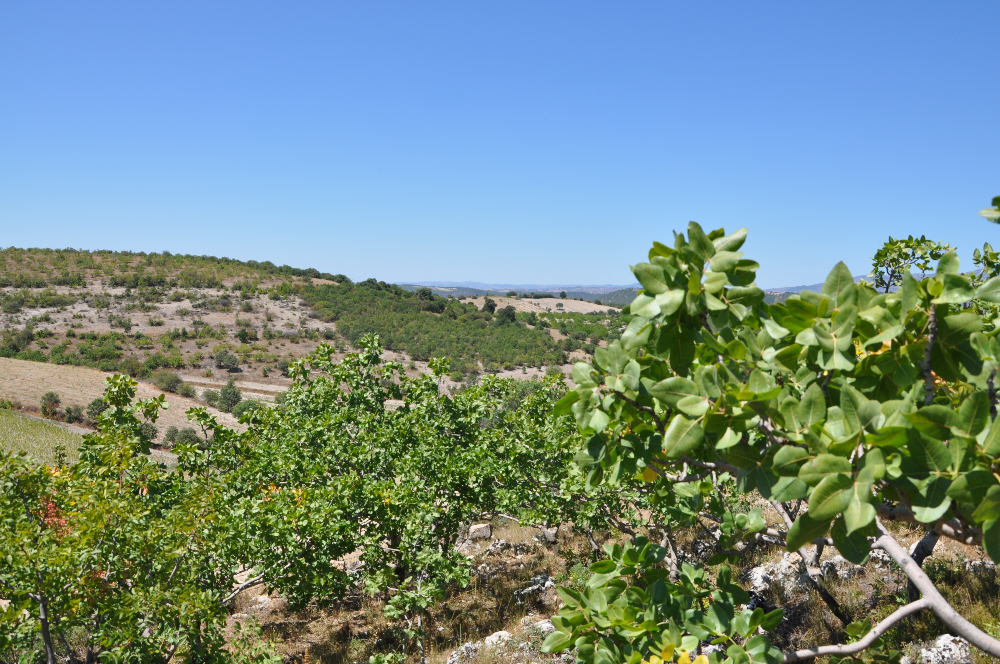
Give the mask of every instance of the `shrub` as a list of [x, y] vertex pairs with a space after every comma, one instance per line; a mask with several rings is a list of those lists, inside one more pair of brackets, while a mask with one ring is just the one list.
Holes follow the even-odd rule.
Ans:
[[218, 408], [224, 412], [230, 412], [239, 404], [242, 399], [242, 394], [235, 386], [234, 382], [231, 378], [224, 387], [219, 391]]
[[159, 317], [149, 317], [148, 322], [149, 326], [164, 326], [164, 320]]
[[517, 296], [517, 292], [512, 290], [513, 291], [508, 291], [506, 295], [509, 297], [515, 297]]
[[155, 439], [158, 434], [158, 429], [150, 422], [143, 422], [139, 428], [139, 438], [148, 443]]
[[492, 298], [486, 297], [481, 311], [492, 313], [496, 312], [497, 306], [496, 302]]
[[253, 304], [247, 300], [242, 302], [240, 309], [244, 312], [253, 312]]
[[112, 328], [121, 328], [127, 333], [129, 333], [133, 327], [133, 323], [131, 319], [125, 316], [120, 316], [112, 314], [108, 316], [109, 326]]
[[181, 378], [175, 373], [171, 371], [160, 370], [152, 373], [151, 377], [151, 381], [160, 389], [167, 392], [177, 392], [182, 382]]
[[68, 338], [74, 338], [77, 336], [75, 331], [72, 329], [68, 329], [64, 335]]
[[253, 400], [241, 400], [232, 409], [232, 413], [235, 417], [239, 418], [243, 413], [255, 411], [263, 407], [259, 401]]
[[125, 373], [132, 377], [140, 377], [148, 374], [147, 366], [141, 361], [133, 356], [122, 360], [118, 364], [118, 372]]
[[198, 444], [202, 440], [194, 428], [190, 427], [181, 428], [177, 435], [175, 444]]
[[204, 391], [202, 397], [206, 404], [214, 408], [218, 406], [219, 399], [220, 395], [219, 391], [209, 389]]
[[68, 405], [65, 410], [65, 417], [67, 422], [71, 423], [81, 421], [84, 419], [84, 410], [82, 406], [78, 405]]
[[182, 382], [178, 387], [176, 391], [180, 396], [191, 399], [195, 398], [197, 393], [195, 388], [190, 383]]
[[87, 416], [90, 420], [95, 421], [99, 418], [100, 414], [102, 413], [110, 407], [102, 398], [97, 398], [88, 404], [86, 411]]
[[7, 399], [0, 399], [0, 410], [14, 410], [14, 403]]
[[563, 375], [561, 368], [557, 366], [547, 366], [545, 372], [546, 376], [553, 377], [558, 377]]
[[175, 443], [177, 438], [178, 432], [178, 427], [171, 425], [166, 430], [163, 439], [164, 443]]
[[513, 306], [508, 305], [497, 312], [494, 324], [498, 326], [509, 325], [517, 325], [516, 317], [516, 313]]
[[44, 417], [51, 417], [56, 414], [61, 403], [60, 396], [55, 391], [49, 391], [42, 396], [40, 402], [41, 412]]
[[277, 364], [277, 369], [281, 372], [283, 376], [288, 377], [289, 362], [286, 360], [280, 360]]
[[238, 371], [240, 367], [239, 358], [228, 350], [221, 350], [213, 356], [213, 359], [217, 368], [224, 369], [230, 372]]
[[242, 343], [247, 344], [253, 341], [258, 341], [258, 336], [256, 331], [252, 329], [248, 329], [244, 328], [239, 330], [236, 336]]

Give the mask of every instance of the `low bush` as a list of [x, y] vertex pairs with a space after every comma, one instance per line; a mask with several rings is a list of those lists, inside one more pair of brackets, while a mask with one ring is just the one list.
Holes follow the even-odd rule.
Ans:
[[92, 421], [96, 421], [99, 417], [109, 406], [102, 398], [97, 398], [90, 402], [86, 408], [86, 416]]
[[235, 407], [239, 404], [242, 399], [242, 394], [235, 386], [234, 382], [231, 378], [221, 390], [220, 389], [217, 408], [224, 412], [232, 412]]
[[240, 366], [239, 358], [228, 350], [221, 350], [213, 356], [213, 359], [217, 368], [224, 369], [230, 372], [234, 372], [239, 370]]
[[219, 391], [209, 389], [204, 391], [202, 397], [206, 404], [214, 408], [218, 406], [219, 398], [220, 394]]
[[259, 401], [253, 400], [241, 400], [233, 407], [231, 412], [235, 417], [239, 418], [243, 413], [258, 410], [264, 406]]
[[53, 391], [49, 391], [42, 395], [40, 402], [41, 412], [44, 417], [53, 417], [58, 411], [61, 401], [59, 394]]
[[192, 399], [196, 397], [197, 393], [196, 389], [190, 383], [182, 382], [178, 387], [176, 391], [179, 395], [183, 397]]
[[82, 406], [78, 405], [70, 405], [65, 408], [65, 420], [70, 423], [79, 422], [84, 420], [84, 410]]
[[139, 428], [139, 437], [147, 443], [152, 441], [158, 436], [158, 429], [150, 422], [143, 422]]
[[167, 392], [177, 392], [183, 380], [175, 373], [171, 371], [160, 370], [152, 372], [151, 381], [160, 389]]

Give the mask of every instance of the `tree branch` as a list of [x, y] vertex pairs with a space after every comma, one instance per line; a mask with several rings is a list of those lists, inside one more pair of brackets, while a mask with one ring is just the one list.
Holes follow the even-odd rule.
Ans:
[[[801, 565], [812, 586], [827, 605], [831, 612], [846, 626], [852, 622], [849, 616], [843, 611], [838, 602], [827, 589], [823, 580], [822, 572], [819, 566], [819, 555], [822, 551], [818, 542], [816, 552], [811, 557], [804, 546], [797, 551], [801, 559]], [[790, 530], [794, 522], [782, 504], [777, 501], [769, 501], [782, 518], [786, 526]], [[825, 545], [825, 541], [821, 544]]]
[[249, 579], [235, 588], [226, 598], [221, 601], [224, 605], [233, 599], [243, 591], [250, 588], [265, 583], [263, 581], [265, 574], [258, 575], [260, 576]]
[[908, 616], [930, 607], [931, 602], [924, 598], [900, 608], [875, 626], [860, 640], [854, 643], [842, 645], [823, 646], [806, 649], [784, 654], [784, 661], [788, 663], [806, 660], [821, 656], [834, 655], [846, 656], [860, 652], [866, 649], [893, 625]]
[[872, 546], [883, 550], [897, 563], [908, 578], [917, 588], [929, 603], [928, 607], [954, 634], [963, 638], [979, 649], [995, 657], [1000, 657], [1000, 641], [987, 634], [960, 615], [939, 592], [926, 574], [908, 554], [904, 548], [890, 535], [878, 519], [876, 521], [880, 534]]
[[901, 521], [930, 527], [940, 535], [967, 545], [981, 545], [983, 533], [981, 529], [970, 526], [955, 518], [945, 521], [940, 521], [933, 524], [924, 524], [918, 521], [909, 509], [901, 505], [892, 505], [884, 503], [877, 506], [878, 517], [886, 521]]

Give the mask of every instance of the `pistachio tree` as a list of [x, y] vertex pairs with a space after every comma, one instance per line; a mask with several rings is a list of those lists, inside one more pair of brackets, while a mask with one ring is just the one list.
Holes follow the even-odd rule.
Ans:
[[[103, 399], [108, 406], [98, 416], [99, 432], [85, 436], [77, 464], [45, 466], [23, 455], [0, 454], [0, 600], [0, 662], [36, 661], [32, 653], [40, 653], [48, 664], [60, 661], [168, 662], [175, 658], [193, 662], [225, 662], [238, 657], [224, 647], [223, 630], [227, 613], [221, 600], [232, 586], [232, 567], [220, 545], [237, 525], [215, 509], [220, 486], [215, 475], [204, 472], [203, 453], [196, 445], [179, 445], [179, 465], [171, 470], [150, 459], [148, 442], [140, 430], [144, 421], [154, 421], [165, 404], [163, 397], [135, 401], [136, 383], [126, 376], [111, 376]], [[236, 661], [274, 661], [265, 650]]]
[[[955, 251], [942, 252], [933, 275], [919, 281], [905, 269], [895, 291], [856, 284], [843, 262], [833, 267], [820, 292], [804, 291], [769, 307], [754, 282], [758, 264], [739, 252], [748, 232], [705, 231], [694, 222], [668, 246], [654, 242], [646, 261], [631, 268], [644, 289], [622, 313], [628, 326], [620, 339], [573, 368], [576, 388], [559, 402], [557, 412], [572, 413], [583, 440], [577, 456], [590, 485], [627, 488], [651, 484], [664, 493], [717, 495], [718, 482], [734, 477], [737, 490], [772, 508], [782, 522], [769, 527], [759, 515], [736, 515], [724, 501], [704, 501], [703, 514], [718, 523], [725, 546], [703, 568], [678, 563], [675, 551], [637, 536], [629, 547], [611, 547], [583, 593], [561, 590], [565, 606], [553, 620], [558, 631], [545, 642], [549, 651], [575, 646], [582, 662], [793, 662], [828, 654], [842, 660], [894, 661], [899, 654], [884, 650], [880, 636], [900, 619], [923, 610], [931, 610], [949, 630], [991, 655], [1000, 656], [1000, 642], [960, 616], [883, 524], [892, 519], [920, 524], [927, 530], [926, 553], [941, 536], [984, 550], [1000, 561], [1000, 481], [995, 473], [1000, 447], [994, 380], [1000, 355], [997, 327], [972, 302], [1000, 303], [1000, 277], [977, 283], [961, 273]], [[811, 583], [845, 626], [853, 642], [782, 653], [767, 636], [782, 616], [748, 608], [730, 570], [748, 541], [775, 541], [797, 555]], [[854, 563], [864, 564], [872, 549], [881, 549], [898, 565], [914, 587], [914, 599], [875, 626], [851, 619], [822, 584], [818, 557], [830, 546]], [[698, 654], [710, 642], [713, 653]]]

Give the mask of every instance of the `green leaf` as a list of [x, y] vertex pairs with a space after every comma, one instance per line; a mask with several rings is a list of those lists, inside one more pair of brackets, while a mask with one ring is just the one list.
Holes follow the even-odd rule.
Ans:
[[688, 223], [688, 240], [691, 246], [701, 255], [707, 259], [713, 256], [716, 252], [716, 248], [713, 242], [708, 239], [700, 225], [696, 222], [692, 221]]
[[944, 290], [940, 295], [932, 300], [932, 304], [959, 304], [967, 302], [974, 297], [974, 292], [972, 286], [967, 277], [956, 274], [947, 274], [943, 276], [944, 286]]
[[870, 503], [871, 497], [870, 484], [855, 481], [850, 502], [843, 512], [843, 521], [848, 535], [866, 527], [874, 521], [876, 514], [875, 507]]
[[843, 517], [838, 519], [834, 522], [831, 532], [831, 536], [837, 549], [848, 561], [860, 565], [864, 565], [870, 552], [870, 545], [864, 531], [858, 530], [848, 534]]
[[572, 413], [572, 405], [579, 400], [579, 396], [578, 392], [574, 390], [569, 392], [554, 405], [553, 412], [554, 416], [564, 416]]
[[677, 403], [683, 398], [698, 394], [698, 388], [694, 381], [683, 377], [675, 376], [661, 381], [652, 386], [649, 391], [652, 396], [672, 407], [676, 407]]
[[829, 274], [822, 288], [822, 293], [830, 302], [831, 307], [839, 308], [847, 304], [856, 304], [857, 289], [850, 271], [843, 262], [839, 262]]
[[796, 419], [807, 428], [826, 419], [826, 399], [821, 388], [816, 383], [812, 383], [807, 389], [800, 402], [796, 410]]
[[[801, 466], [811, 458], [811, 454], [806, 450], [790, 445], [785, 445], [776, 453], [773, 459], [772, 466], [775, 473], [780, 476], [798, 476]], [[850, 467], [848, 463], [847, 467], [848, 471]]]
[[992, 558], [994, 562], [1000, 561], [1000, 519], [995, 519], [983, 524], [983, 545], [988, 555]]
[[590, 566], [590, 571], [596, 574], [609, 574], [617, 568], [616, 562], [609, 560], [603, 560], [595, 563]]
[[975, 298], [993, 303], [1000, 303], [1000, 275], [989, 279], [978, 288], [975, 293]]
[[990, 488], [1000, 484], [995, 476], [989, 470], [975, 469], [967, 473], [961, 475], [952, 482], [947, 492], [947, 496], [959, 502], [973, 503], [980, 504]]
[[873, 345], [881, 346], [886, 342], [894, 339], [901, 334], [904, 329], [902, 325], [897, 325], [888, 328], [879, 334], [865, 341], [863, 345], [865, 347]]
[[560, 652], [570, 645], [572, 638], [572, 634], [567, 634], [560, 631], [557, 631], [550, 634], [544, 641], [541, 647], [542, 652], [549, 653]]
[[1000, 519], [1000, 485], [989, 488], [985, 496], [980, 504], [972, 514], [972, 518], [979, 523]]
[[918, 493], [911, 495], [913, 516], [922, 523], [933, 523], [942, 517], [950, 508], [952, 501], [947, 495], [951, 480], [944, 477], [932, 477], [926, 482]]
[[903, 415], [919, 432], [938, 440], [947, 440], [951, 435], [951, 428], [959, 423], [957, 415], [950, 408], [940, 405], [923, 406], [916, 412]]
[[959, 409], [957, 423], [952, 426], [952, 431], [958, 435], [974, 439], [985, 427], [989, 420], [990, 405], [988, 395], [984, 392], [976, 391], [964, 400]]
[[765, 329], [770, 337], [775, 340], [780, 340], [791, 333], [789, 330], [779, 325], [770, 319], [764, 319], [763, 322]]
[[913, 432], [909, 436], [909, 450], [912, 459], [917, 466], [923, 470], [944, 473], [950, 470], [953, 462], [952, 456], [948, 448], [940, 440]]
[[717, 252], [725, 251], [734, 252], [738, 250], [744, 243], [748, 233], [748, 228], [741, 228], [731, 234], [714, 240], [714, 247]]
[[797, 551], [802, 547], [816, 539], [825, 535], [830, 525], [830, 520], [817, 520], [807, 513], [800, 514], [789, 530], [786, 539], [786, 549], [789, 551]]
[[697, 448], [703, 442], [704, 434], [701, 418], [691, 420], [682, 415], [676, 415], [667, 429], [663, 442], [663, 452], [670, 458], [678, 458]]
[[725, 296], [727, 301], [733, 303], [740, 303], [748, 306], [762, 302], [765, 294], [759, 287], [737, 286], [727, 290]]
[[809, 488], [807, 484], [796, 477], [783, 477], [770, 488], [771, 494], [770, 499], [775, 501], [784, 502], [801, 499], [808, 495]]
[[798, 477], [811, 486], [816, 485], [828, 477], [840, 474], [849, 474], [852, 470], [852, 464], [845, 458], [829, 454], [821, 454], [803, 465], [799, 470]]
[[573, 380], [578, 387], [588, 388], [592, 388], [597, 386], [600, 380], [592, 366], [588, 363], [578, 362], [574, 364], [572, 372]]
[[665, 293], [670, 287], [664, 271], [662, 267], [645, 263], [640, 263], [631, 267], [633, 273], [647, 294], [657, 295], [661, 293]]
[[957, 254], [954, 250], [949, 250], [939, 260], [937, 268], [937, 275], [953, 274], [957, 274], [959, 269], [959, 258]]
[[830, 519], [845, 510], [850, 503], [854, 492], [854, 480], [849, 476], [842, 473], [825, 477], [813, 490], [809, 498], [809, 515], [816, 520]]

